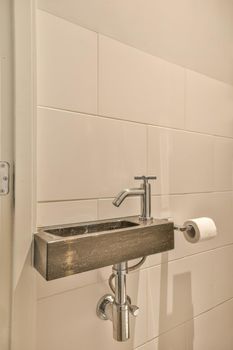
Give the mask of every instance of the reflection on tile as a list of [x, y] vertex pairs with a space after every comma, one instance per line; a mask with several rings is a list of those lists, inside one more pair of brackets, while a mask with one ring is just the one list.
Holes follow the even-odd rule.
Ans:
[[165, 263], [158, 267], [152, 268], [148, 270], [148, 304], [151, 306], [148, 309], [148, 327], [149, 337], [152, 338], [171, 329], [189, 319], [193, 316], [193, 300], [191, 280], [191, 272], [189, 268], [185, 268], [185, 261], [175, 261], [177, 262], [167, 264]]
[[164, 194], [171, 193], [181, 193], [204, 192], [213, 191], [213, 168], [214, 146], [214, 142], [212, 137], [203, 135], [154, 127], [148, 127], [148, 173], [157, 175], [158, 178], [156, 182], [153, 186], [153, 193], [160, 193]]
[[143, 174], [146, 170], [146, 128], [140, 125], [97, 117], [93, 117], [74, 113], [44, 108], [38, 108], [38, 115], [38, 200], [42, 201], [55, 200], [112, 197], [122, 189], [126, 187], [135, 185], [134, 178], [135, 174]]
[[186, 328], [186, 335], [187, 341], [186, 349], [189, 350], [220, 350], [218, 349], [230, 350], [232, 349], [233, 339], [233, 335], [232, 331], [233, 325], [233, 300], [227, 302], [192, 320], [187, 323]]
[[196, 131], [216, 135], [233, 137], [233, 86], [221, 82], [203, 75], [191, 71], [187, 71], [186, 109], [186, 126], [188, 130]]

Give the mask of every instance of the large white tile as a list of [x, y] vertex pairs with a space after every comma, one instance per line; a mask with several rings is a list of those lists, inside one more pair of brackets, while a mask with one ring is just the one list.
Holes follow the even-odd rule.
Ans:
[[194, 319], [190, 321], [186, 324], [186, 350], [232, 350], [233, 346], [233, 335], [232, 331], [233, 327], [233, 304], [232, 300], [225, 303]]
[[[209, 309], [215, 305], [214, 284], [215, 284], [214, 265], [213, 263], [216, 257], [215, 253], [211, 251], [209, 252], [205, 252], [195, 255], [191, 257], [184, 258], [184, 260], [179, 261], [178, 266], [179, 264], [183, 275], [187, 277], [186, 291], [187, 295], [185, 300], [187, 303], [185, 307], [190, 307], [190, 318], [203, 312], [204, 311]], [[175, 274], [174, 279], [175, 280], [177, 276]], [[174, 299], [174, 308], [175, 306], [175, 297]], [[188, 280], [190, 275], [190, 281]], [[174, 261], [174, 265], [176, 264]]]
[[82, 201], [69, 201], [59, 202], [37, 203], [37, 226], [45, 226], [63, 224], [69, 224], [73, 223], [97, 220], [97, 200], [84, 200]]
[[214, 287], [215, 301], [215, 305], [222, 302], [233, 297], [233, 280], [232, 276], [233, 262], [233, 245], [214, 250], [214, 260], [213, 264], [215, 280]]
[[[186, 350], [185, 337], [185, 329], [183, 325], [181, 326], [179, 326], [172, 330], [158, 337], [158, 350]], [[150, 349], [153, 350], [153, 348]]]
[[172, 330], [167, 332], [156, 338], [137, 348], [136, 350], [186, 350], [185, 345], [185, 328], [183, 325], [177, 327]]
[[184, 128], [184, 69], [178, 66], [167, 62], [104, 36], [100, 35], [99, 38], [99, 113], [107, 116], [130, 120], [157, 125], [163, 125]]
[[233, 283], [231, 278], [232, 264], [232, 246], [229, 246], [198, 254], [171, 262], [162, 261], [162, 265], [148, 269], [148, 309], [148, 328], [149, 338], [155, 337], [164, 332], [204, 312], [233, 297]]
[[[182, 303], [182, 300], [186, 300], [185, 295], [186, 282], [185, 278], [180, 280], [173, 287], [173, 281], [171, 273], [167, 264], [164, 263], [160, 266], [154, 267], [148, 270], [147, 297], [147, 302], [149, 306], [148, 311], [148, 338], [151, 339], [168, 330], [175, 327], [182, 320], [187, 319], [190, 312], [190, 308], [186, 309], [187, 305]], [[175, 303], [174, 305], [173, 290], [176, 297]], [[180, 307], [179, 313], [177, 311]], [[176, 308], [176, 311], [173, 309]]]
[[150, 341], [143, 345], [135, 349], [136, 350], [156, 350], [160, 349], [158, 347], [158, 338], [155, 338], [157, 339], [152, 339], [154, 340]]
[[221, 191], [232, 190], [233, 188], [233, 140], [217, 137], [215, 139], [215, 145], [214, 168], [214, 185], [215, 191]]
[[156, 193], [168, 194], [171, 193], [183, 193], [204, 192], [213, 191], [214, 149], [214, 141], [213, 137], [209, 136], [186, 132], [155, 127], [148, 127], [148, 173], [156, 175], [158, 177], [156, 181], [152, 186], [154, 195]]
[[49, 106], [60, 108], [79, 111], [83, 112], [96, 113], [97, 109], [97, 34], [65, 20], [42, 11], [38, 10], [37, 15], [37, 77], [38, 105]]
[[233, 137], [233, 86], [221, 82], [195, 72], [187, 71], [186, 98], [186, 126], [188, 130], [190, 130], [212, 134]]
[[69, 0], [69, 6], [62, 0], [37, 0], [39, 7], [57, 15], [83, 25], [94, 30], [157, 56], [162, 57], [170, 61], [227, 82], [233, 83], [232, 47], [233, 27], [232, 18], [233, 6], [232, 1], [212, 0], [200, 1], [200, 6], [192, 0], [182, 0], [176, 1], [154, 0], [141, 1], [129, 0], [124, 2], [112, 0], [100, 0], [96, 1], [90, 0]]
[[135, 186], [134, 176], [138, 174], [143, 174], [146, 170], [146, 127], [131, 123], [112, 120], [105, 118], [87, 116], [74, 113], [43, 108], [38, 108], [38, 200], [41, 201], [70, 199], [93, 198], [112, 197], [122, 189], [129, 186]]

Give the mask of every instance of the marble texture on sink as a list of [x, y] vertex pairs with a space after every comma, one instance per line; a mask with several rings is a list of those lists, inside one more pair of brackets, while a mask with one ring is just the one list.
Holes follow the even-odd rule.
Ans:
[[[40, 228], [34, 236], [34, 266], [46, 280], [51, 280], [90, 270], [141, 257], [173, 249], [174, 247], [174, 224], [164, 219], [154, 219], [149, 222], [144, 222], [139, 220], [138, 216], [115, 219], [68, 225], [63, 225]], [[132, 223], [132, 226], [118, 229], [105, 230], [96, 232], [89, 232], [76, 235], [63, 235], [53, 234], [63, 230], [68, 230], [81, 229], [84, 227], [101, 224], [105, 228], [114, 221], [114, 223], [121, 221]]]

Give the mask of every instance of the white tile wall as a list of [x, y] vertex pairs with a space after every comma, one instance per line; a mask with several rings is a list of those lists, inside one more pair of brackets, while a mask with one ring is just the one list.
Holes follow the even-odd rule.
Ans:
[[158, 179], [153, 187], [154, 189], [154, 193], [181, 193], [204, 192], [213, 191], [214, 178], [213, 177], [214, 140], [212, 136], [208, 136], [168, 129], [152, 127], [148, 127], [148, 173], [154, 174], [158, 175]]
[[70, 201], [56, 202], [38, 203], [37, 208], [37, 222], [38, 226], [47, 226], [52, 225], [65, 224], [97, 220], [97, 200], [86, 200], [84, 201]]
[[233, 139], [227, 139], [219, 137], [215, 137], [215, 145], [214, 150], [215, 154], [214, 163], [214, 187], [215, 191], [232, 191], [233, 187]]
[[226, 84], [191, 71], [186, 71], [186, 126], [188, 130], [190, 130], [229, 137], [233, 137], [233, 86]]
[[171, 329], [180, 324], [193, 318], [193, 316], [205, 311], [215, 305], [213, 286], [215, 279], [213, 275], [213, 259], [211, 253], [205, 253], [191, 257], [177, 260], [168, 264], [163, 264], [159, 266], [148, 269], [148, 303], [150, 306], [148, 313], [149, 325], [149, 338], [155, 337], [162, 333]]
[[214, 294], [215, 302], [217, 303], [221, 303], [225, 300], [232, 298], [233, 292], [233, 280], [231, 277], [232, 270], [233, 266], [233, 249], [231, 244], [230, 246], [223, 248], [217, 250], [216, 253], [213, 263], [214, 273], [215, 278], [216, 278], [214, 286]]
[[118, 208], [112, 205], [113, 198], [111, 199], [99, 199], [98, 202], [98, 211], [99, 219], [107, 219], [117, 217], [122, 217], [126, 216], [139, 215], [141, 210], [141, 207], [140, 198], [133, 197], [129, 197], [120, 205], [122, 206], [118, 207]]
[[38, 11], [38, 124], [38, 226], [100, 219], [139, 214], [141, 201], [137, 198], [128, 198], [119, 209], [112, 206], [112, 199], [122, 188], [139, 185], [132, 177], [142, 174], [155, 174], [159, 178], [153, 185], [152, 209], [155, 217], [173, 217], [177, 224], [182, 224], [186, 219], [201, 216], [210, 216], [215, 220], [218, 230], [217, 239], [193, 245], [185, 241], [181, 233], [175, 232], [175, 250], [149, 257], [141, 270], [128, 276], [128, 293], [140, 308], [140, 315], [131, 322], [131, 341], [121, 344], [112, 340], [112, 323], [99, 321], [95, 314], [96, 303], [101, 296], [109, 291], [106, 281], [111, 271], [109, 267], [49, 282], [44, 281], [37, 273], [38, 313], [37, 322], [37, 350], [76, 350], [111, 349], [134, 350], [233, 350], [232, 328], [233, 286], [232, 272], [233, 260], [233, 200], [232, 183], [233, 131], [233, 90], [231, 86], [191, 71], [184, 72], [183, 68], [169, 63], [106, 37], [97, 34], [42, 11]]
[[39, 7], [75, 23], [97, 31], [147, 52], [191, 69], [227, 82], [233, 83], [232, 47], [233, 27], [232, 19], [233, 7], [232, 1], [212, 0], [200, 1], [200, 5], [192, 0], [167, 1], [163, 0], [152, 0], [142, 1], [128, 0], [124, 2], [112, 0], [100, 0], [96, 1], [90, 0], [69, 0], [69, 5], [63, 0], [37, 0], [38, 7]]
[[39, 201], [91, 198], [112, 197], [121, 189], [134, 184], [133, 179], [135, 174], [141, 174], [145, 173], [146, 167], [146, 126], [102, 118], [98, 118], [90, 116], [58, 110], [43, 108], [38, 108], [38, 197]]
[[106, 115], [112, 117], [156, 125], [163, 125], [181, 128], [184, 128], [184, 69], [178, 66], [166, 62], [156, 57], [147, 54], [141, 51], [101, 35], [99, 37], [99, 114]]
[[211, 310], [207, 313], [190, 321], [186, 326], [186, 333], [187, 341], [186, 350], [220, 350], [218, 349], [230, 350], [232, 349], [233, 337], [232, 329], [233, 325], [233, 303], [232, 298], [230, 301], [223, 304]]
[[97, 68], [96, 64], [97, 58], [97, 34], [91, 31], [86, 30], [65, 20], [49, 14], [43, 11], [38, 11], [37, 16], [37, 60], [38, 104], [40, 105], [91, 113], [96, 113], [97, 109]]
[[[101, 283], [93, 285], [84, 287], [43, 299], [38, 302], [38, 332], [40, 335], [38, 339], [38, 349], [49, 350], [53, 349], [64, 350], [68, 346], [69, 350], [77, 350], [77, 344], [80, 349], [93, 349], [110, 350], [121, 349], [128, 350], [133, 348], [134, 340], [134, 330], [137, 329], [137, 337], [141, 330], [144, 330], [144, 322], [145, 314], [143, 305], [141, 308], [141, 313], [137, 320], [140, 324], [140, 327], [132, 326], [132, 336], [130, 342], [119, 343], [112, 339], [112, 326], [110, 322], [103, 322], [97, 318], [95, 311], [97, 302], [103, 294], [109, 292], [108, 285]], [[137, 293], [139, 285], [143, 288], [144, 283], [139, 283], [139, 277], [135, 274], [130, 276], [129, 285], [131, 285], [131, 289]], [[141, 304], [144, 297], [139, 299], [133, 299]], [[67, 322], [63, 323], [66, 318]]]
[[[181, 226], [187, 218], [193, 218], [203, 216], [212, 217], [216, 224], [218, 229], [218, 236], [213, 240], [205, 241], [195, 244], [191, 244], [184, 240], [183, 234], [179, 232], [175, 231], [175, 249], [168, 252], [168, 260], [173, 260], [182, 257], [213, 249], [217, 247], [233, 243], [233, 236], [231, 228], [233, 223], [232, 211], [233, 213], [233, 197], [232, 192], [221, 192], [217, 193], [190, 194], [184, 195], [158, 196], [152, 196], [152, 205], [154, 217], [172, 217], [175, 223]], [[150, 266], [156, 265], [161, 263], [161, 254], [149, 256], [146, 263]]]
[[185, 327], [183, 326], [179, 326], [172, 330], [151, 341], [147, 342], [146, 344], [141, 346], [136, 349], [138, 350], [184, 350], [186, 349], [185, 344]]
[[[140, 305], [140, 316], [135, 320], [131, 322], [132, 339], [124, 349], [129, 349], [139, 346], [148, 340], [173, 329], [184, 322], [188, 322], [196, 316], [211, 309], [216, 305], [228, 299], [229, 291], [232, 291], [233, 283], [229, 286], [229, 274], [225, 271], [226, 264], [222, 263], [222, 248], [212, 251], [206, 252], [155, 267], [130, 274], [128, 280], [128, 291], [134, 303]], [[70, 350], [76, 347], [78, 337], [83, 348], [91, 349], [97, 346], [102, 349], [115, 348], [116, 344], [111, 338], [111, 323], [103, 324], [103, 329], [96, 318], [94, 306], [100, 296], [108, 291], [108, 285], [102, 282], [81, 287], [77, 277], [77, 287], [64, 293], [56, 288], [51, 296], [41, 294], [41, 298], [38, 303], [38, 313], [39, 349], [61, 349], [67, 336], [72, 335]], [[62, 326], [62, 332], [55, 337], [50, 331], [49, 324], [53, 325], [54, 332]], [[92, 332], [92, 337], [80, 336], [88, 330]], [[233, 255], [233, 247], [231, 246], [228, 254]], [[69, 322], [63, 322], [66, 314]], [[108, 332], [104, 341], [103, 336], [104, 332]], [[228, 296], [224, 289], [228, 287]], [[86, 306], [86, 315], [82, 314]], [[219, 281], [216, 277], [216, 274], [221, 277]]]
[[36, 272], [37, 294], [38, 299], [42, 299], [51, 296], [59, 294], [71, 290], [73, 290], [98, 283], [106, 281], [111, 273], [111, 267], [109, 266], [107, 267], [90, 271], [76, 275], [69, 276], [64, 278], [48, 281], [44, 280], [40, 274]]

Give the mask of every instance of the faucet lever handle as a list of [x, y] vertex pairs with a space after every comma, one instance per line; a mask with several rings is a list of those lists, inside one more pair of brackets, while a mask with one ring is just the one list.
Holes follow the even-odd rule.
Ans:
[[155, 176], [147, 176], [141, 175], [143, 176], [135, 176], [134, 179], [137, 180], [144, 180], [142, 181], [147, 182], [149, 180], [155, 180], [158, 178]]
[[127, 294], [127, 303], [129, 308], [129, 312], [135, 317], [138, 316], [139, 312], [139, 307], [135, 305], [132, 305], [131, 303], [131, 299]]
[[139, 312], [139, 307], [135, 305], [130, 304], [129, 307], [129, 311], [132, 315], [133, 316], [135, 317], [138, 316]]

